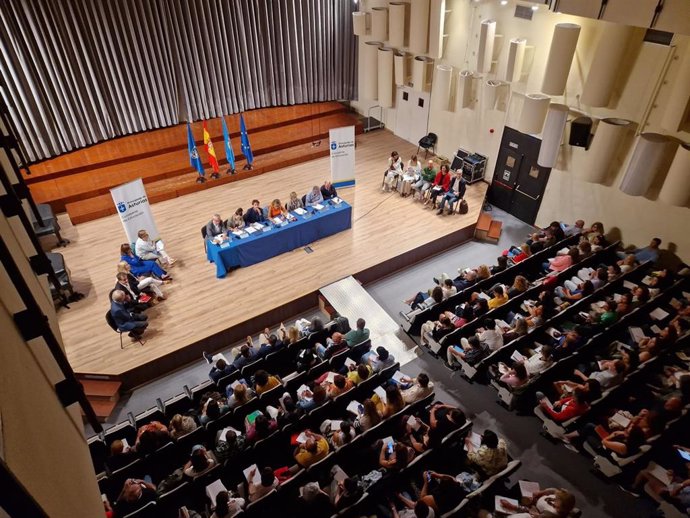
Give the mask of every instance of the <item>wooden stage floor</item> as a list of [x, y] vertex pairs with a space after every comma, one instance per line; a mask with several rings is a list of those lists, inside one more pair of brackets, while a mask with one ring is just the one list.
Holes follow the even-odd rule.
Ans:
[[72, 244], [56, 250], [64, 254], [76, 290], [87, 295], [84, 299], [58, 311], [58, 319], [68, 359], [77, 373], [119, 377], [128, 388], [168, 372], [200, 357], [201, 350], [218, 350], [249, 334], [254, 334], [267, 325], [273, 325], [317, 304], [318, 289], [352, 274], [363, 284], [471, 238], [479, 215], [487, 186], [483, 181], [468, 187], [467, 198], [470, 210], [467, 215], [439, 216], [408, 198], [381, 192], [380, 185], [390, 151], [396, 149], [406, 160], [417, 148], [385, 130], [357, 136], [356, 162], [357, 186], [338, 192], [353, 208], [352, 229], [311, 244], [313, 254], [299, 249], [253, 266], [234, 271], [224, 279], [215, 278], [215, 266], [206, 261], [200, 229], [215, 211], [227, 219], [238, 206], [248, 207], [252, 198], [258, 197], [264, 205], [277, 197], [284, 201], [292, 189], [302, 194], [329, 176], [329, 158], [324, 158], [152, 205], [152, 210], [169, 252], [179, 262], [170, 270], [175, 282], [164, 287], [168, 299], [147, 312], [150, 323], [145, 347], [133, 344], [125, 336], [126, 349], [120, 350], [118, 337], [106, 324], [104, 316], [109, 307], [108, 294], [114, 285], [120, 244], [127, 239], [116, 215], [73, 226], [64, 214], [59, 217], [64, 235]]

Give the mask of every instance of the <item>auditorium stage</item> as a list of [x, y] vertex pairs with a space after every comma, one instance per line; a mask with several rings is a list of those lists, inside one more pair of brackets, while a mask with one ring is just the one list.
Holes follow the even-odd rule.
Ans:
[[68, 359], [77, 373], [101, 375], [121, 379], [125, 388], [131, 388], [200, 358], [202, 350], [212, 351], [227, 347], [243, 337], [284, 320], [287, 324], [295, 314], [317, 306], [319, 288], [351, 275], [364, 284], [470, 239], [479, 215], [487, 186], [483, 181], [467, 187], [468, 214], [441, 217], [408, 198], [381, 192], [381, 181], [391, 150], [395, 149], [407, 160], [417, 147], [384, 130], [358, 136], [356, 155], [357, 186], [339, 191], [340, 196], [353, 206], [352, 228], [312, 244], [312, 254], [299, 249], [247, 268], [235, 270], [222, 280], [215, 277], [215, 266], [207, 262], [200, 230], [215, 211], [227, 219], [238, 206], [248, 207], [252, 198], [258, 197], [264, 205], [277, 197], [285, 201], [292, 189], [303, 195], [314, 184], [320, 185], [329, 175], [329, 158], [323, 158], [154, 204], [152, 210], [169, 253], [179, 261], [170, 271], [175, 282], [164, 287], [168, 299], [148, 311], [150, 324], [143, 348], [125, 336], [126, 348], [120, 351], [118, 336], [107, 326], [104, 316], [109, 307], [108, 294], [114, 285], [120, 245], [127, 238], [116, 215], [72, 226], [64, 214], [59, 217], [64, 237], [71, 240], [71, 245], [56, 250], [64, 254], [76, 290], [87, 295], [84, 299], [58, 311], [58, 319]]

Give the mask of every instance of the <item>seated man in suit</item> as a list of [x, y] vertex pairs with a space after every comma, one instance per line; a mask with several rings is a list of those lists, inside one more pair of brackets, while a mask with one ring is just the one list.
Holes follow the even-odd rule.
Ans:
[[126, 299], [126, 293], [120, 290], [115, 290], [112, 296], [111, 309], [110, 311], [117, 327], [121, 332], [129, 331], [129, 336], [136, 339], [139, 339], [148, 325], [146, 316], [131, 312], [125, 307]]
[[323, 204], [324, 198], [319, 187], [317, 186], [313, 186], [312, 190], [306, 194], [306, 200], [305, 207], [311, 207], [318, 204]]
[[238, 370], [242, 369], [246, 365], [252, 362], [256, 357], [256, 351], [248, 345], [246, 344], [241, 346], [240, 352], [234, 360], [232, 364], [233, 367]]
[[245, 212], [244, 219], [247, 225], [250, 225], [254, 223], [262, 223], [266, 221], [264, 214], [260, 206], [259, 200], [255, 199], [252, 202], [252, 207]]
[[337, 192], [336, 189], [330, 181], [326, 180], [322, 186], [321, 185], [320, 191], [324, 200], [328, 200], [333, 198], [337, 196]]
[[220, 235], [225, 237], [227, 232], [227, 227], [221, 218], [220, 214], [214, 214], [211, 220], [207, 223], [206, 228], [206, 235], [207, 239], [211, 239], [215, 237]]

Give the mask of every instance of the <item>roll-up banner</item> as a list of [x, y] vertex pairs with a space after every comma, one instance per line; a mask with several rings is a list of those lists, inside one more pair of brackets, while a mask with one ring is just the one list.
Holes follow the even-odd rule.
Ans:
[[329, 130], [330, 152], [331, 180], [335, 188], [355, 186], [355, 127], [352, 126], [337, 128]]
[[110, 190], [111, 194], [129, 242], [134, 244], [138, 237], [138, 230], [146, 230], [152, 240], [159, 240], [159, 235], [158, 230], [151, 212], [149, 203], [142, 179], [138, 179], [111, 189]]

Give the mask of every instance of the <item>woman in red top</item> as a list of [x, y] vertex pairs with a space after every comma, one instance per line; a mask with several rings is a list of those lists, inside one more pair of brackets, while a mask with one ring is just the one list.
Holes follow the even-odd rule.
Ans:
[[587, 401], [587, 395], [584, 390], [577, 388], [574, 391], [572, 396], [562, 398], [551, 407], [545, 397], [542, 396], [539, 401], [539, 405], [548, 416], [555, 421], [560, 423], [579, 416], [583, 414], [589, 409], [589, 405]]
[[449, 168], [447, 164], [442, 164], [436, 176], [429, 191], [430, 193], [430, 199], [425, 202], [426, 207], [431, 201], [431, 207], [435, 207], [436, 198], [439, 194], [443, 194], [447, 193], [450, 187], [451, 177]]

